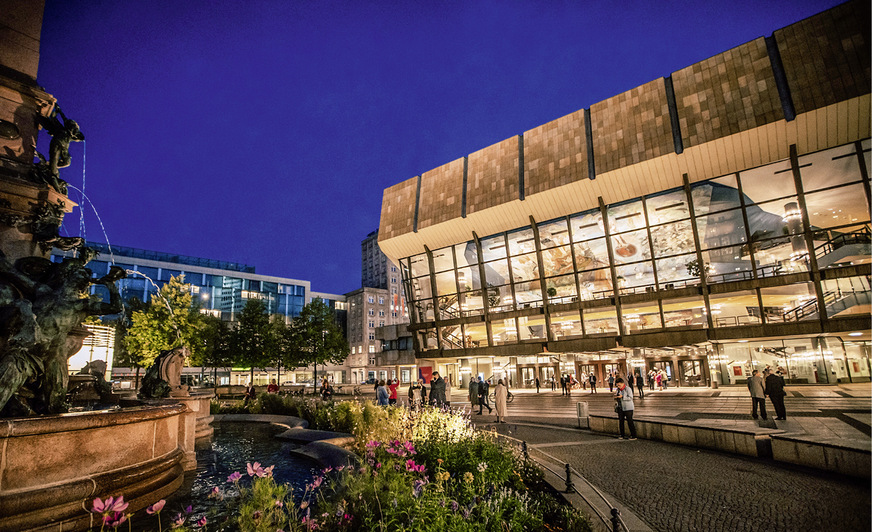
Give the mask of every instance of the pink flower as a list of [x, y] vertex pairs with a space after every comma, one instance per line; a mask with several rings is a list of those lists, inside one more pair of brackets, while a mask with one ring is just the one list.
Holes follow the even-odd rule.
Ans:
[[196, 523], [197, 526], [202, 528], [203, 526], [204, 528], [207, 523], [207, 519], [205, 515], [201, 517]]
[[259, 462], [253, 462], [255, 464], [247, 463], [247, 469], [248, 475], [253, 477], [257, 475], [261, 477], [265, 475], [262, 474], [263, 470]]
[[405, 442], [404, 446], [407, 452], [413, 455], [416, 454], [413, 443], [410, 441], [406, 441], [408, 442]]
[[104, 525], [116, 528], [127, 520], [127, 515], [122, 512], [114, 512], [111, 516], [109, 515], [104, 516], [103, 521]]
[[171, 521], [171, 524], [172, 528], [178, 528], [182, 526], [186, 522], [187, 518], [188, 517], [180, 513]]
[[242, 475], [238, 472], [235, 472], [228, 476], [227, 481], [233, 483], [237, 482], [241, 479]]
[[252, 517], [255, 521], [260, 519], [262, 515], [260, 511], [258, 510], [252, 514]]
[[146, 513], [150, 515], [159, 514], [165, 505], [166, 501], [162, 499], [150, 506], [146, 509]]
[[278, 508], [282, 508], [284, 506], [282, 501], [280, 500], [276, 500], [275, 502], [275, 506]]
[[123, 499], [123, 494], [116, 499], [112, 497], [110, 497], [104, 501], [97, 497], [93, 502], [93, 511], [99, 513], [106, 515], [115, 512], [123, 512], [128, 507], [128, 503], [125, 503]]
[[322, 483], [324, 479], [324, 477], [318, 476], [313, 481], [312, 485], [312, 489], [317, 489]]

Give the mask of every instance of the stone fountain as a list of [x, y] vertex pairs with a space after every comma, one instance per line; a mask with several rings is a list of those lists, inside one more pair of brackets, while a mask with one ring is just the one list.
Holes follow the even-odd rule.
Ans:
[[[63, 113], [55, 99], [36, 83], [43, 1], [0, 0], [7, 38], [0, 41], [0, 530], [87, 530], [94, 522], [87, 510], [93, 498], [124, 495], [132, 512], [170, 494], [181, 485], [185, 471], [195, 469], [194, 438], [209, 435], [209, 396], [193, 397], [167, 380], [168, 398], [147, 400], [139, 407], [67, 414], [68, 358], [78, 350], [89, 333], [81, 324], [85, 317], [120, 313], [122, 301], [115, 284], [126, 273], [114, 266], [106, 276], [95, 280], [86, 265], [93, 256], [81, 238], [60, 236], [58, 232], [64, 216], [78, 206], [67, 197], [67, 186], [59, 171], [70, 164], [69, 144], [85, 140], [78, 124]], [[93, 300], [87, 295], [92, 284], [105, 285], [110, 295], [109, 302]], [[41, 130], [51, 137], [48, 156], [36, 152], [36, 140]], [[53, 247], [70, 252], [60, 264], [48, 260]], [[173, 380], [172, 369], [179, 359], [179, 353], [158, 377]]]

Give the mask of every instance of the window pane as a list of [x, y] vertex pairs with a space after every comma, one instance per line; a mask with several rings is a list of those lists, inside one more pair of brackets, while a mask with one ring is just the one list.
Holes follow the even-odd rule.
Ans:
[[763, 306], [764, 318], [767, 323], [773, 323], [803, 321], [818, 319], [817, 308], [817, 301], [812, 283], [801, 283], [787, 286], [760, 289]]
[[808, 192], [840, 184], [859, 181], [861, 177], [856, 150], [853, 143], [835, 148], [803, 156], [798, 158], [804, 192]]
[[669, 289], [699, 284], [699, 275], [692, 272], [693, 268], [688, 265], [696, 264], [697, 258], [695, 254], [688, 254], [684, 255], [662, 259], [656, 261], [658, 275], [658, 279], [661, 289]]
[[426, 254], [421, 254], [416, 256], [411, 257], [410, 261], [410, 265], [411, 273], [412, 277], [418, 277], [430, 274], [429, 267], [429, 263]]
[[872, 262], [872, 236], [868, 225], [859, 225], [840, 228], [836, 230], [828, 230], [816, 231], [813, 236], [816, 256], [818, 260], [818, 265], [820, 269], [848, 265], [864, 264]]
[[477, 249], [474, 241], [470, 241], [468, 242], [454, 245], [455, 257], [458, 267], [478, 264], [478, 258]]
[[552, 338], [556, 340], [573, 337], [582, 336], [581, 318], [578, 311], [567, 311], [565, 312], [557, 312], [551, 314], [551, 324]]
[[711, 294], [709, 299], [711, 307], [712, 320], [715, 327], [728, 327], [760, 324], [761, 320], [757, 297], [755, 291], [745, 291], [726, 294]]
[[631, 334], [635, 332], [639, 332], [646, 329], [652, 329], [661, 328], [662, 325], [659, 308], [655, 303], [654, 305], [642, 306], [622, 307], [622, 317], [624, 324], [625, 330]]
[[692, 298], [683, 298], [663, 301], [664, 327], [707, 327], [707, 322], [705, 314], [705, 307], [703, 298], [694, 297]]
[[517, 301], [517, 309], [525, 308], [538, 307], [542, 305], [542, 293], [539, 281], [532, 282], [515, 283], [515, 293]]
[[[751, 206], [746, 209], [752, 242], [766, 238], [771, 238], [787, 234], [789, 230], [787, 216], [793, 218], [798, 211], [796, 196], [760, 205]], [[802, 219], [798, 219], [799, 225]]]
[[858, 276], [846, 278], [822, 281], [822, 285], [826, 307], [828, 317], [848, 316], [858, 314], [870, 314], [870, 276]]
[[796, 194], [793, 176], [789, 160], [779, 162], [740, 173], [742, 190], [747, 202], [758, 203], [773, 199]]
[[865, 190], [862, 184], [855, 184], [825, 191], [807, 194], [805, 198], [810, 224], [815, 228], [823, 228], [836, 227], [856, 223], [868, 222], [870, 218], [866, 200]]
[[413, 300], [419, 301], [423, 299], [429, 299], [432, 295], [430, 280], [429, 276], [411, 279], [412, 295]]
[[620, 292], [622, 294], [640, 293], [645, 291], [644, 287], [654, 286], [653, 266], [651, 262], [643, 262], [636, 264], [616, 267], [616, 275]]
[[536, 279], [538, 279], [538, 265], [535, 252], [524, 255], [510, 258], [514, 281], [526, 281]]
[[595, 269], [607, 266], [609, 262], [606, 241], [603, 237], [599, 239], [592, 240], [574, 245], [576, 264], [578, 271], [582, 271]]
[[509, 251], [511, 256], [514, 256], [530, 252], [535, 250], [535, 242], [532, 228], [527, 228], [507, 234], [508, 235]]
[[570, 217], [570, 223], [572, 231], [572, 237], [574, 242], [579, 242], [595, 238], [604, 236], [604, 227], [600, 210], [593, 210]]
[[573, 260], [571, 255], [570, 246], [566, 245], [564, 246], [548, 249], [541, 252], [545, 276], [552, 276], [573, 272]]
[[546, 339], [545, 328], [546, 324], [544, 316], [539, 316], [519, 317], [518, 321], [520, 340]]
[[709, 284], [714, 284], [732, 281], [743, 280], [748, 280], [752, 278], [750, 256], [745, 248], [741, 246], [730, 247], [707, 250], [702, 253], [704, 262], [707, 266], [708, 270], [706, 279]]
[[488, 347], [486, 326], [483, 324], [464, 324], [465, 340], [465, 344], [467, 348]]
[[565, 245], [569, 243], [569, 233], [566, 218], [548, 222], [538, 225], [541, 249], [545, 249], [557, 246]]
[[583, 272], [578, 274], [580, 289], [580, 299], [587, 300], [610, 297], [614, 294], [610, 271], [608, 268]]
[[694, 184], [691, 193], [694, 205], [694, 212], [696, 216], [704, 215], [710, 213], [736, 208], [740, 205], [736, 176], [732, 174], [730, 175]]
[[512, 296], [511, 285], [506, 285], [502, 286], [488, 287], [487, 294], [489, 308], [491, 313], [505, 312], [514, 310], [514, 299]]
[[618, 332], [618, 324], [616, 312], [614, 307], [607, 307], [600, 309], [590, 309], [583, 312], [584, 327], [586, 335], [613, 334]]
[[481, 240], [482, 254], [482, 261], [489, 261], [494, 259], [503, 258], [507, 256], [506, 252], [505, 237], [502, 233], [501, 234], [486, 238]]
[[454, 265], [452, 251], [452, 247], [448, 247], [433, 251], [433, 263], [435, 272], [440, 272], [454, 269]]
[[463, 291], [481, 288], [481, 282], [479, 268], [476, 266], [471, 267], [459, 268], [457, 274], [460, 290]]
[[509, 283], [508, 263], [506, 259], [502, 259], [487, 263], [484, 266], [487, 286], [497, 286]]
[[[652, 243], [656, 257], [659, 257], [690, 252], [695, 250], [692, 228], [690, 220], [685, 220], [651, 228]], [[615, 252], [617, 256], [617, 248]]]
[[483, 294], [481, 290], [476, 290], [460, 294], [459, 299], [461, 312], [463, 316], [479, 315], [483, 313], [484, 307]]
[[689, 207], [687, 203], [686, 195], [683, 189], [678, 189], [673, 191], [658, 195], [646, 198], [646, 205], [648, 216], [648, 221], [650, 225], [654, 225], [689, 218]]
[[446, 271], [448, 272], [437, 273], [435, 276], [437, 291], [438, 295], [452, 294], [457, 292], [457, 289], [455, 281], [455, 271]]
[[610, 230], [613, 234], [629, 231], [645, 227], [645, 217], [643, 213], [642, 202], [639, 200], [628, 203], [609, 207], [607, 213]]
[[753, 244], [754, 256], [757, 263], [758, 276], [767, 277], [808, 271], [807, 253], [802, 235], [760, 241]]
[[455, 326], [443, 327], [439, 329], [442, 337], [442, 344], [444, 349], [459, 349], [463, 348], [463, 342], [460, 324]]
[[517, 328], [514, 317], [508, 319], [492, 321], [492, 327], [493, 341], [494, 345], [500, 345], [508, 343], [516, 343], [518, 339], [517, 334]]
[[612, 242], [615, 264], [624, 264], [652, 258], [649, 245], [647, 230], [642, 230], [611, 237]]
[[546, 293], [548, 294], [549, 300], [552, 304], [557, 304], [570, 302], [575, 300], [576, 292], [575, 279], [575, 275], [570, 274], [562, 276], [550, 278], [546, 280]]
[[728, 211], [720, 212], [716, 214], [700, 217], [696, 220], [701, 249], [706, 249], [744, 243], [747, 239], [743, 217], [740, 208]]

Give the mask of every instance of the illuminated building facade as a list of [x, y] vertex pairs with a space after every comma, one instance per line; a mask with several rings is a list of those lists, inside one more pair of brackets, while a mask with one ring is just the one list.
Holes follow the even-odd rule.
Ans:
[[378, 245], [401, 268], [419, 365], [431, 365], [465, 384], [470, 375], [508, 377], [516, 387], [566, 374], [644, 373], [661, 368], [679, 387], [743, 383], [754, 368], [783, 367], [788, 382], [829, 384], [870, 380], [870, 104], [869, 3], [849, 2], [773, 33], [444, 165], [384, 190]]

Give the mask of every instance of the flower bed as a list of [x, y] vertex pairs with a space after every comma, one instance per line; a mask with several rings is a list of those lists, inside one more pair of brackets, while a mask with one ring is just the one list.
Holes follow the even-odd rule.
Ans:
[[[553, 496], [550, 488], [544, 481], [539, 467], [497, 439], [494, 433], [476, 431], [465, 414], [448, 410], [428, 409], [415, 413], [399, 407], [378, 407], [371, 403], [342, 402], [326, 403], [311, 398], [263, 396], [248, 408], [250, 413], [294, 415], [306, 419], [313, 428], [349, 432], [357, 437], [361, 465], [327, 469], [313, 479], [296, 498], [290, 486], [276, 483], [269, 468], [256, 463], [248, 466], [246, 473], [232, 473], [224, 490], [216, 488], [212, 494], [234, 508], [228, 521], [211, 523], [209, 515], [190, 520], [184, 512], [172, 516], [166, 527], [178, 530], [308, 531], [313, 530], [355, 531], [359, 530], [470, 531], [583, 531], [591, 529], [586, 517]], [[107, 513], [104, 527], [123, 525], [117, 512]]]

